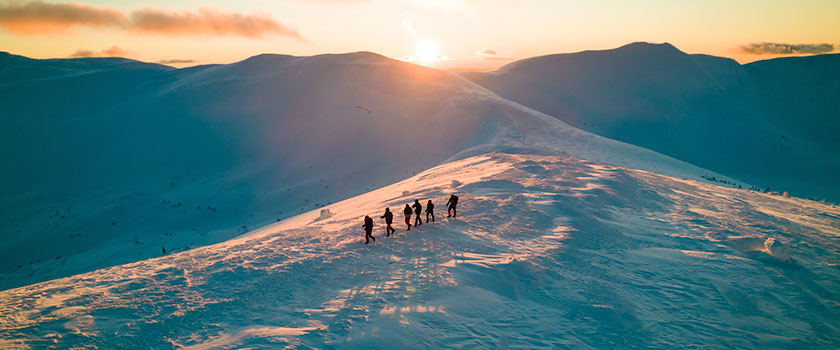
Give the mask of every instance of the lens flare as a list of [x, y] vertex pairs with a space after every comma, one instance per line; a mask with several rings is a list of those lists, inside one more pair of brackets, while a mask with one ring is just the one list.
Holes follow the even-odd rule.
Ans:
[[433, 61], [438, 60], [440, 56], [439, 47], [434, 41], [430, 40], [425, 40], [417, 44], [415, 53], [417, 58], [422, 61], [429, 62]]

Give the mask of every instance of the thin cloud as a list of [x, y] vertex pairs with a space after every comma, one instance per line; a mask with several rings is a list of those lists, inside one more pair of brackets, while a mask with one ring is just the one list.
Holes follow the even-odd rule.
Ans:
[[96, 51], [81, 49], [76, 50], [75, 52], [68, 56], [72, 58], [93, 57], [126, 57], [132, 55], [130, 51], [120, 48], [116, 46], [99, 51]]
[[306, 1], [316, 3], [333, 4], [360, 4], [372, 2], [374, 0], [308, 0]]
[[0, 28], [11, 33], [27, 35], [38, 34], [58, 34], [66, 32], [75, 27], [111, 28], [144, 34], [154, 34], [170, 36], [238, 36], [256, 38], [272, 35], [290, 37], [305, 40], [299, 32], [276, 21], [267, 15], [255, 14], [229, 13], [210, 8], [201, 8], [196, 11], [176, 11], [148, 8], [126, 12], [111, 8], [74, 3], [46, 3], [41, 1], [25, 2], [16, 1], [0, 5]]
[[74, 3], [46, 3], [39, 1], [25, 3], [21, 2], [12, 2], [0, 5], [0, 28], [12, 33], [27, 34], [60, 33], [77, 26], [102, 27], [123, 27], [126, 22], [126, 16], [120, 10], [104, 7], [96, 7], [89, 5]]
[[401, 28], [407, 33], [413, 36], [417, 36], [417, 33], [413, 25], [414, 19], [414, 17], [403, 20], [401, 23]]
[[490, 48], [483, 48], [478, 51], [472, 56], [470, 58], [478, 60], [511, 60], [512, 58], [501, 55], [495, 50]]
[[476, 55], [489, 56], [493, 56], [497, 55], [497, 52], [495, 50], [488, 48], [483, 48], [476, 53]]
[[198, 62], [196, 60], [188, 59], [165, 59], [167, 60], [162, 60], [157, 62], [157, 63], [162, 64], [167, 64], [165, 65], [172, 64], [185, 64], [194, 63]]
[[295, 30], [285, 26], [266, 16], [253, 14], [249, 15], [237, 13], [226, 13], [210, 8], [201, 8], [196, 12], [186, 11], [174, 12], [148, 8], [132, 12], [129, 17], [131, 25], [129, 29], [133, 31], [178, 36], [207, 35], [218, 35], [241, 36], [255, 38], [273, 34], [292, 37], [298, 39], [303, 39], [301, 35]]
[[77, 49], [74, 53], [70, 54], [69, 57], [74, 58], [97, 57], [98, 57], [98, 53], [94, 51], [81, 49]]
[[762, 43], [753, 43], [746, 45], [739, 46], [738, 51], [743, 53], [755, 55], [773, 54], [778, 55], [809, 54], [816, 54], [829, 53], [835, 51], [835, 46], [827, 43], [813, 44], [799, 44], [777, 43], [764, 42]]
[[472, 16], [474, 13], [473, 7], [475, 0], [402, 0], [415, 7], [427, 9], [427, 10], [438, 11], [445, 14], [454, 13], [458, 13]]

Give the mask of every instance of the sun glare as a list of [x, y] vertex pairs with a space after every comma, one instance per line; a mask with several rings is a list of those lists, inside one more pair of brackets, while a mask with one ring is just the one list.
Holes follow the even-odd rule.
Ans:
[[422, 61], [431, 62], [437, 60], [440, 56], [439, 49], [437, 45], [434, 41], [430, 40], [424, 40], [417, 44], [416, 49], [416, 58]]

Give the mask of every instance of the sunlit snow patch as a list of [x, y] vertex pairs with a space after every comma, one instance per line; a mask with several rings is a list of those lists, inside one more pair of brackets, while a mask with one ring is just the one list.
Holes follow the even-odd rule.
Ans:
[[[307, 348], [415, 348], [579, 347], [584, 348], [731, 348], [835, 347], [840, 344], [840, 314], [836, 300], [840, 300], [840, 249], [833, 227], [840, 227], [840, 209], [823, 203], [710, 185], [705, 183], [563, 157], [491, 153], [438, 166], [402, 181], [326, 207], [331, 215], [322, 215], [320, 210], [304, 213], [220, 244], [0, 292], [0, 337], [8, 347], [71, 347], [91, 344], [101, 348], [249, 348], [272, 347]], [[402, 224], [401, 207], [417, 199], [437, 203], [437, 220], [406, 231]], [[375, 243], [362, 245], [362, 216], [375, 217]], [[396, 234], [386, 239], [381, 214], [386, 206], [394, 210]], [[460, 196], [457, 219], [447, 218], [443, 203], [452, 192]]]

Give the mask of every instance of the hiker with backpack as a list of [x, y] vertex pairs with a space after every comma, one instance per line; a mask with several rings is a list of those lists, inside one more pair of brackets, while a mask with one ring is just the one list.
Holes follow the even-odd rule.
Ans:
[[458, 202], [458, 196], [454, 195], [451, 195], [447, 203], [446, 204], [448, 207], [448, 213], [447, 217], [450, 217], [450, 214], [453, 218], [457, 216], [457, 211], [456, 207]]
[[432, 202], [432, 200], [428, 200], [426, 207], [426, 217], [427, 221], [425, 222], [429, 223], [430, 221], [430, 216], [431, 218], [431, 222], [435, 222], [434, 211], [434, 205]]
[[408, 205], [410, 204], [406, 204], [404, 210], [405, 218], [405, 222], [407, 226], [407, 230], [410, 230], [411, 226], [411, 221], [410, 221], [412, 213], [412, 208]]
[[365, 244], [368, 244], [371, 238], [374, 242], [376, 238], [372, 236], [373, 222], [372, 218], [366, 215], [364, 218], [364, 222], [363, 226], [365, 230]]
[[384, 218], [386, 223], [386, 237], [388, 237], [393, 233], [395, 233], [395, 229], [392, 228], [393, 216], [393, 214], [388, 207], [387, 209], [386, 207], [384, 215], [380, 218]]
[[415, 223], [415, 227], [421, 225], [422, 223], [421, 216], [422, 210], [422, 206], [419, 202], [419, 200], [415, 200], [414, 204], [413, 205], [414, 211], [416, 215]]

